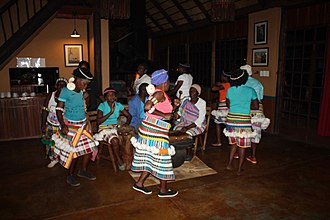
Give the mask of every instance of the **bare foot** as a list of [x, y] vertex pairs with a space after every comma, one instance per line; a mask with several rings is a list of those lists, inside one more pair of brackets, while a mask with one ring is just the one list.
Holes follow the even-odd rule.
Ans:
[[237, 175], [239, 176], [243, 174], [241, 173], [245, 170], [243, 169], [239, 170], [238, 169]]
[[219, 143], [215, 143], [211, 144], [213, 147], [219, 147], [223, 144]]
[[231, 165], [227, 165], [226, 169], [232, 171], [233, 170], [233, 166]]

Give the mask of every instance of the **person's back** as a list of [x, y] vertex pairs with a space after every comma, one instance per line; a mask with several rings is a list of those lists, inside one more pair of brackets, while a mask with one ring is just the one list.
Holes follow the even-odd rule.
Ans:
[[226, 98], [227, 97], [230, 101], [229, 113], [246, 114], [250, 114], [251, 99], [252, 100], [256, 98], [256, 94], [254, 90], [247, 86], [243, 85], [241, 86], [233, 86], [228, 89]]

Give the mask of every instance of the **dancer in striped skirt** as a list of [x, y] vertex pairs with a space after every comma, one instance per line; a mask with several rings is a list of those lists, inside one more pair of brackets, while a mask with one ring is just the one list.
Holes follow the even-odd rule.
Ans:
[[226, 120], [228, 113], [228, 108], [226, 104], [226, 95], [227, 91], [230, 87], [230, 86], [229, 80], [230, 74], [223, 71], [221, 75], [221, 82], [223, 83], [218, 83], [218, 84], [212, 87], [212, 91], [218, 91], [219, 93], [219, 102], [217, 110], [214, 110], [210, 113], [213, 115], [215, 124], [216, 124], [215, 129], [216, 127], [216, 142], [211, 145], [215, 147], [219, 147], [222, 145], [221, 140], [222, 131], [221, 127], [226, 125]]
[[229, 107], [229, 112], [227, 118], [227, 122], [225, 130], [224, 128], [224, 133], [229, 139], [229, 143], [231, 146], [229, 161], [227, 167], [228, 170], [232, 170], [233, 166], [232, 162], [238, 146], [239, 161], [238, 168], [238, 175], [242, 170], [242, 166], [244, 161], [245, 155], [245, 149], [251, 147], [251, 139], [257, 135], [252, 129], [250, 113], [251, 105], [253, 109], [258, 109], [258, 104], [257, 95], [255, 91], [251, 88], [244, 85], [246, 82], [248, 77], [248, 73], [244, 70], [237, 70], [230, 75], [230, 81], [231, 87], [228, 89], [226, 97], [227, 106]]
[[95, 180], [97, 178], [87, 171], [87, 167], [92, 156], [92, 154], [96, 156], [98, 142], [94, 140], [88, 123], [86, 117], [86, 106], [85, 101], [87, 94], [84, 98], [83, 89], [84, 91], [93, 77], [89, 70], [85, 68], [76, 68], [73, 73], [74, 78], [70, 78], [66, 88], [63, 88], [58, 99], [56, 110], [56, 114], [60, 124], [60, 131], [52, 136], [53, 141], [54, 139], [55, 145], [54, 152], [61, 165], [70, 170], [67, 177], [67, 183], [73, 186], [79, 186], [80, 184], [74, 176], [75, 165], [78, 157], [82, 156], [83, 158], [82, 168], [78, 172], [78, 176], [91, 180]]
[[157, 70], [152, 75], [151, 79], [152, 83], [147, 88], [147, 90], [150, 95], [145, 105], [146, 116], [139, 127], [138, 132], [138, 138], [132, 137], [131, 142], [135, 148], [135, 152], [132, 167], [132, 171], [137, 172], [142, 172], [137, 182], [133, 186], [134, 190], [147, 194], [151, 194], [153, 192], [145, 187], [144, 188], [144, 183], [148, 176], [151, 174], [160, 180], [160, 191], [158, 194], [159, 197], [173, 197], [179, 193], [175, 190], [171, 190], [167, 188], [167, 180], [175, 180], [172, 164], [171, 156], [175, 154], [175, 148], [169, 144], [169, 138], [168, 134], [171, 126], [169, 122], [163, 121], [172, 119], [172, 109], [171, 101], [165, 92], [169, 90], [169, 83], [167, 71], [163, 70]]

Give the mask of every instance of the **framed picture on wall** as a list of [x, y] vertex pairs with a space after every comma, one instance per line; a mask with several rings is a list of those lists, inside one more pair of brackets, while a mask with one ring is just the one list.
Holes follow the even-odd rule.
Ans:
[[268, 48], [254, 48], [256, 49], [252, 49], [252, 65], [255, 66], [268, 66], [268, 56], [269, 56], [268, 52]]
[[268, 23], [267, 21], [266, 21], [262, 21], [264, 22], [259, 22], [254, 24], [254, 44], [257, 45], [262, 44], [266, 44], [267, 42]]
[[65, 66], [68, 67], [75, 67], [79, 65], [79, 63], [83, 58], [83, 45], [81, 44], [65, 44], [64, 46], [64, 50]]

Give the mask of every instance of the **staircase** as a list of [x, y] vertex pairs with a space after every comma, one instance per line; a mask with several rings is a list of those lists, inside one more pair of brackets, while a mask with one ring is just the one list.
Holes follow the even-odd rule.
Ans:
[[56, 13], [64, 4], [65, 0], [8, 0], [0, 9], [0, 70], [9, 62], [9, 60], [16, 56], [23, 46], [33, 39], [34, 36], [45, 26], [52, 20]]

